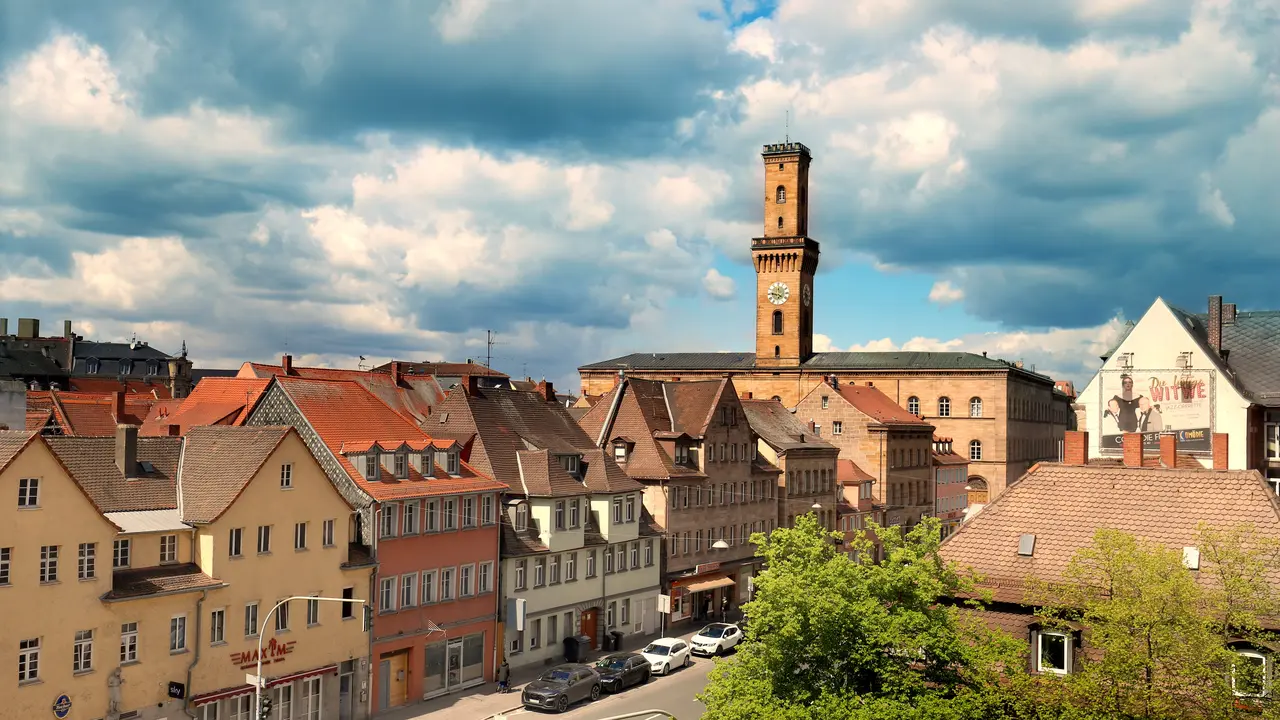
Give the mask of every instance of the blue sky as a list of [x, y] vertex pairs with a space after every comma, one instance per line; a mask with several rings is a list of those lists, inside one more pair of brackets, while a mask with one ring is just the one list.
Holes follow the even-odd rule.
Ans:
[[185, 339], [198, 365], [221, 368], [291, 352], [302, 362], [352, 367], [357, 360], [483, 357], [485, 329], [498, 330], [495, 366], [576, 386], [575, 366], [634, 351], [749, 350], [753, 344], [750, 238], [760, 233], [761, 145], [789, 135], [814, 150], [811, 233], [823, 246], [814, 320], [818, 349], [957, 349], [1026, 361], [1058, 377], [1085, 380], [1125, 319], [1138, 317], [1157, 296], [1197, 311], [1214, 292], [1246, 309], [1275, 306], [1268, 279], [1280, 256], [1280, 203], [1280, 15], [1273, 0], [1053, 0], [1013, 4], [988, 0], [460, 0], [365, 4], [334, 0], [232, 0], [220, 3], [2, 1], [7, 27], [0, 44], [6, 163], [0, 167], [0, 305], [8, 317], [72, 318], [93, 338], [139, 337], [172, 349]]

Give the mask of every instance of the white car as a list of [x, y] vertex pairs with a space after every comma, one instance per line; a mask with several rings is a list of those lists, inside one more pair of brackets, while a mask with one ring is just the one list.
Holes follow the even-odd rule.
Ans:
[[744, 637], [742, 630], [737, 625], [724, 623], [712, 623], [701, 629], [691, 640], [691, 650], [693, 654], [706, 655], [710, 656], [719, 655], [738, 645]]
[[641, 652], [641, 654], [650, 664], [652, 674], [668, 675], [672, 670], [690, 665], [692, 661], [689, 644], [678, 638], [661, 638], [651, 642]]

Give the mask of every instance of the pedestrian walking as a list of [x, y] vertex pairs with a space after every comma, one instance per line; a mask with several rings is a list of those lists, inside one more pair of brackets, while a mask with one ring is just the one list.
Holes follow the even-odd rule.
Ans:
[[500, 693], [506, 693], [510, 691], [510, 669], [508, 661], [504, 659], [498, 670], [497, 677]]
[[727, 622], [728, 612], [730, 603], [727, 596], [722, 598], [721, 607], [721, 622]]

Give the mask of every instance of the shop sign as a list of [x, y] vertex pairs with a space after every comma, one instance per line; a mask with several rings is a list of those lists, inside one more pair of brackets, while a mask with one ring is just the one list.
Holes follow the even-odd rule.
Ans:
[[52, 707], [53, 714], [56, 718], [63, 719], [68, 718], [72, 705], [71, 699], [65, 694], [61, 694], [56, 699]]
[[167, 693], [169, 698], [176, 699], [184, 699], [186, 692], [185, 684], [179, 682], [171, 681], [168, 684], [168, 688]]
[[1122, 453], [1124, 433], [1142, 433], [1144, 449], [1157, 450], [1162, 433], [1177, 436], [1179, 452], [1209, 453], [1212, 449], [1211, 439], [1214, 425], [1215, 373], [1210, 370], [1135, 370], [1108, 370], [1099, 372], [1101, 440], [1100, 447], [1103, 453]]
[[[293, 652], [297, 641], [279, 642], [273, 637], [267, 644], [263, 645], [261, 652], [261, 661], [263, 665], [282, 661]], [[259, 660], [257, 647], [251, 650], [231, 653], [231, 661], [241, 669], [248, 669], [256, 666]]]
[[720, 569], [721, 563], [719, 562], [713, 562], [711, 563], [705, 563], [696, 565], [695, 570], [695, 574], [700, 575], [706, 573], [715, 571]]

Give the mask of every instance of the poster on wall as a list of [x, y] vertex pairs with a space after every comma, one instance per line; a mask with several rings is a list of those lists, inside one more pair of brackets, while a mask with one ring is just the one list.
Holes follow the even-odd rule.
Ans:
[[1160, 435], [1176, 434], [1179, 451], [1209, 453], [1212, 449], [1214, 386], [1214, 370], [1101, 370], [1100, 375], [1101, 451], [1108, 453], [1122, 453], [1124, 433], [1142, 433], [1145, 449], [1158, 449]]

